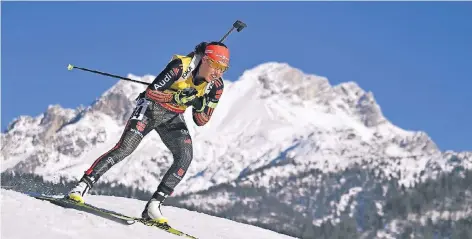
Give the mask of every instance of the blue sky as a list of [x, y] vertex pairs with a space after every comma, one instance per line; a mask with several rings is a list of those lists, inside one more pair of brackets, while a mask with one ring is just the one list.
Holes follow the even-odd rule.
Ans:
[[68, 72], [66, 67], [68, 63], [125, 76], [129, 73], [137, 75], [158, 74], [173, 53], [185, 54], [201, 41], [219, 40], [235, 20], [241, 19], [249, 26], [240, 33], [233, 33], [226, 41], [232, 52], [232, 67], [226, 75], [229, 80], [237, 80], [244, 70], [268, 61], [285, 62], [308, 73], [326, 76], [333, 85], [347, 81], [355, 81], [365, 90], [372, 91], [385, 116], [396, 125], [407, 130], [421, 130], [427, 132], [442, 150], [472, 150], [472, 93], [472, 2], [215, 2], [2, 2], [1, 23], [1, 101], [2, 132], [14, 118], [20, 115], [38, 116], [51, 104], [59, 104], [63, 107], [72, 108], [90, 104], [117, 81], [115, 79], [79, 71]]

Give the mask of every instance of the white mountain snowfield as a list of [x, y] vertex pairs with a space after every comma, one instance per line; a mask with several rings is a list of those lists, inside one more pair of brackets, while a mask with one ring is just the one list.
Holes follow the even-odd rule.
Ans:
[[[395, 177], [401, 172], [401, 182], [408, 186], [421, 175], [428, 177], [439, 171], [452, 170], [455, 164], [448, 163], [448, 155], [458, 155], [462, 160], [461, 164], [466, 168], [472, 167], [472, 152], [441, 152], [430, 138], [423, 132], [406, 131], [392, 124], [384, 117], [371, 92], [365, 92], [354, 81], [331, 86], [326, 78], [307, 74], [286, 64], [269, 62], [248, 70], [235, 82], [225, 81], [225, 91], [211, 120], [205, 127], [198, 127], [193, 123], [189, 109], [185, 114], [194, 145], [194, 159], [184, 179], [176, 190], [175, 195], [185, 192], [198, 191], [220, 183], [233, 181], [243, 172], [271, 164], [284, 150], [288, 157], [299, 163], [300, 167], [289, 166], [276, 168], [272, 173], [281, 176], [292, 174], [312, 168], [328, 171], [341, 170], [356, 163], [378, 168]], [[2, 172], [8, 169], [39, 174], [52, 181], [61, 176], [78, 179], [96, 158], [114, 146], [119, 139], [126, 121], [134, 107], [136, 96], [146, 88], [142, 84], [120, 81], [105, 93], [93, 105], [76, 109], [64, 109], [57, 105], [51, 105], [45, 113], [35, 117], [21, 115], [2, 137]], [[157, 187], [160, 179], [172, 162], [172, 156], [160, 140], [156, 132], [151, 132], [128, 158], [117, 164], [103, 176], [101, 180], [115, 182], [151, 191]], [[131, 78], [151, 82], [154, 76], [137, 77], [130, 74]], [[257, 184], [268, 184], [258, 180]]]
[[[356, 165], [363, 169], [372, 169], [388, 178], [396, 178], [407, 187], [418, 181], [460, 168], [472, 169], [472, 152], [440, 151], [426, 133], [401, 129], [384, 117], [371, 92], [366, 92], [354, 82], [350, 81], [332, 86], [326, 77], [305, 73], [284, 63], [268, 62], [245, 71], [237, 81], [225, 81], [225, 90], [210, 122], [203, 127], [198, 127], [193, 123], [189, 109], [185, 114], [194, 147], [194, 158], [186, 175], [173, 195], [202, 191], [226, 183], [233, 184], [242, 177], [247, 184], [264, 191], [276, 190], [282, 203], [305, 215], [313, 215], [314, 226], [329, 219], [336, 220], [342, 212], [356, 206], [358, 202], [348, 202], [367, 189], [356, 186], [343, 193], [339, 200], [330, 202], [333, 208], [315, 217], [316, 209], [298, 205], [296, 201], [301, 197], [324, 195], [324, 192], [308, 190], [306, 185], [315, 186], [322, 184], [320, 177], [309, 174], [315, 169], [324, 172], [341, 172]], [[96, 158], [109, 150], [118, 142], [125, 124], [135, 105], [135, 99], [146, 87], [132, 82], [120, 81], [100, 96], [94, 104], [73, 109], [65, 109], [57, 105], [51, 105], [45, 113], [37, 116], [19, 116], [2, 135], [1, 170], [34, 173], [54, 182], [61, 176], [74, 180], [79, 179]], [[151, 132], [131, 155], [116, 165], [103, 176], [99, 181], [119, 183], [153, 193], [173, 159], [171, 154], [160, 140], [156, 132]], [[233, 193], [217, 192], [209, 197], [200, 195], [187, 198], [183, 203], [208, 209], [229, 208], [235, 203]], [[244, 220], [272, 223], [270, 218], [249, 217]], [[130, 74], [129, 78], [151, 82], [155, 76], [139, 77]], [[376, 202], [378, 213], [382, 214], [382, 202]], [[295, 178], [295, 183], [287, 184], [290, 178]], [[284, 183], [292, 187], [277, 188]]]
[[[74, 239], [99, 238], [130, 239], [130, 238], [149, 239], [161, 238], [166, 239], [183, 238], [164, 231], [137, 223], [130, 225], [123, 225], [116, 222], [87, 213], [72, 209], [65, 209], [45, 201], [39, 200], [17, 192], [1, 189], [1, 239], [17, 239], [34, 238], [61, 239], [65, 238]], [[239, 223], [233, 221], [183, 209], [171, 207], [166, 207], [162, 209], [174, 227], [198, 238], [207, 239], [239, 239], [243, 238], [278, 239], [287, 239], [291, 237], [250, 225]], [[127, 198], [94, 195], [87, 198], [89, 203], [134, 216], [138, 216], [146, 202]]]

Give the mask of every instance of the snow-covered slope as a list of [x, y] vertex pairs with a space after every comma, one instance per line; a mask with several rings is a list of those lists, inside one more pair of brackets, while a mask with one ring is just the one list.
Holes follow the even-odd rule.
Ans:
[[[129, 226], [120, 224], [101, 217], [71, 209], [65, 209], [47, 202], [35, 199], [17, 192], [1, 189], [1, 239], [43, 238], [54, 239], [71, 238], [69, 239], [101, 238], [128, 239], [132, 238], [149, 239], [160, 238], [165, 239], [182, 238], [154, 228], [137, 223]], [[215, 217], [192, 211], [171, 207], [166, 207], [162, 209], [173, 223], [175, 227], [199, 238], [229, 239], [254, 238], [274, 239], [293, 238], [288, 236], [245, 224], [235, 222], [222, 218]], [[132, 199], [106, 196], [90, 196], [87, 201], [95, 205], [138, 217], [146, 202]]]
[[[426, 132], [407, 131], [394, 125], [382, 114], [381, 107], [376, 103], [372, 92], [367, 92], [354, 82], [350, 81], [337, 85], [331, 85], [327, 78], [303, 72], [284, 63], [269, 62], [245, 71], [236, 82], [225, 81], [225, 90], [210, 122], [205, 127], [197, 127], [192, 121], [189, 109], [185, 114], [194, 145], [194, 159], [183, 181], [176, 189], [174, 196], [182, 196], [181, 205], [211, 211], [230, 211], [240, 202], [241, 211], [250, 210], [259, 212], [248, 217], [235, 213], [235, 218], [251, 222], [259, 222], [265, 225], [282, 225], [295, 228], [300, 224], [294, 217], [280, 217], [279, 207], [292, 207], [297, 216], [310, 218], [314, 225], [330, 220], [339, 221], [343, 212], [353, 216], [363, 211], [365, 197], [369, 197], [369, 205], [381, 216], [390, 191], [397, 186], [388, 187], [379, 183], [397, 182], [407, 188], [430, 178], [437, 178], [437, 174], [472, 169], [472, 152], [441, 152]], [[42, 116], [20, 116], [2, 136], [2, 171], [26, 172], [44, 176], [47, 180], [56, 181], [62, 176], [75, 180], [79, 178], [95, 159], [115, 145], [135, 104], [133, 99], [145, 89], [143, 85], [121, 81], [105, 92], [93, 105], [73, 109], [64, 109], [57, 105], [51, 106]], [[143, 190], [154, 191], [162, 177], [172, 162], [172, 156], [155, 132], [151, 132], [131, 155], [108, 171], [99, 181], [118, 183]], [[264, 200], [274, 200], [267, 210], [257, 209]], [[128, 77], [150, 82], [154, 76], [139, 77], [132, 75]], [[247, 191], [255, 193], [251, 196], [240, 194]]]

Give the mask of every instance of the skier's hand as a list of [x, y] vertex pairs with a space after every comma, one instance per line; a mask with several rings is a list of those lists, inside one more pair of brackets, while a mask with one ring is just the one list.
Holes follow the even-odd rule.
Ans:
[[182, 90], [177, 91], [174, 95], [173, 100], [176, 104], [181, 105], [188, 105], [196, 98], [197, 90], [194, 88], [190, 87]]
[[205, 96], [199, 96], [201, 97], [197, 97], [193, 100], [188, 103], [198, 112], [202, 112], [204, 109], [206, 105], [207, 101], [207, 97]]

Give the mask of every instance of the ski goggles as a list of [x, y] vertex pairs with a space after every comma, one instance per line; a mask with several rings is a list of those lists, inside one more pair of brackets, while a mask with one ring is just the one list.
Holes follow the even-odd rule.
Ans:
[[206, 58], [208, 63], [211, 68], [216, 69], [223, 73], [224, 72], [226, 72], [228, 70], [229, 66], [225, 64], [223, 64], [214, 60], [209, 57]]

